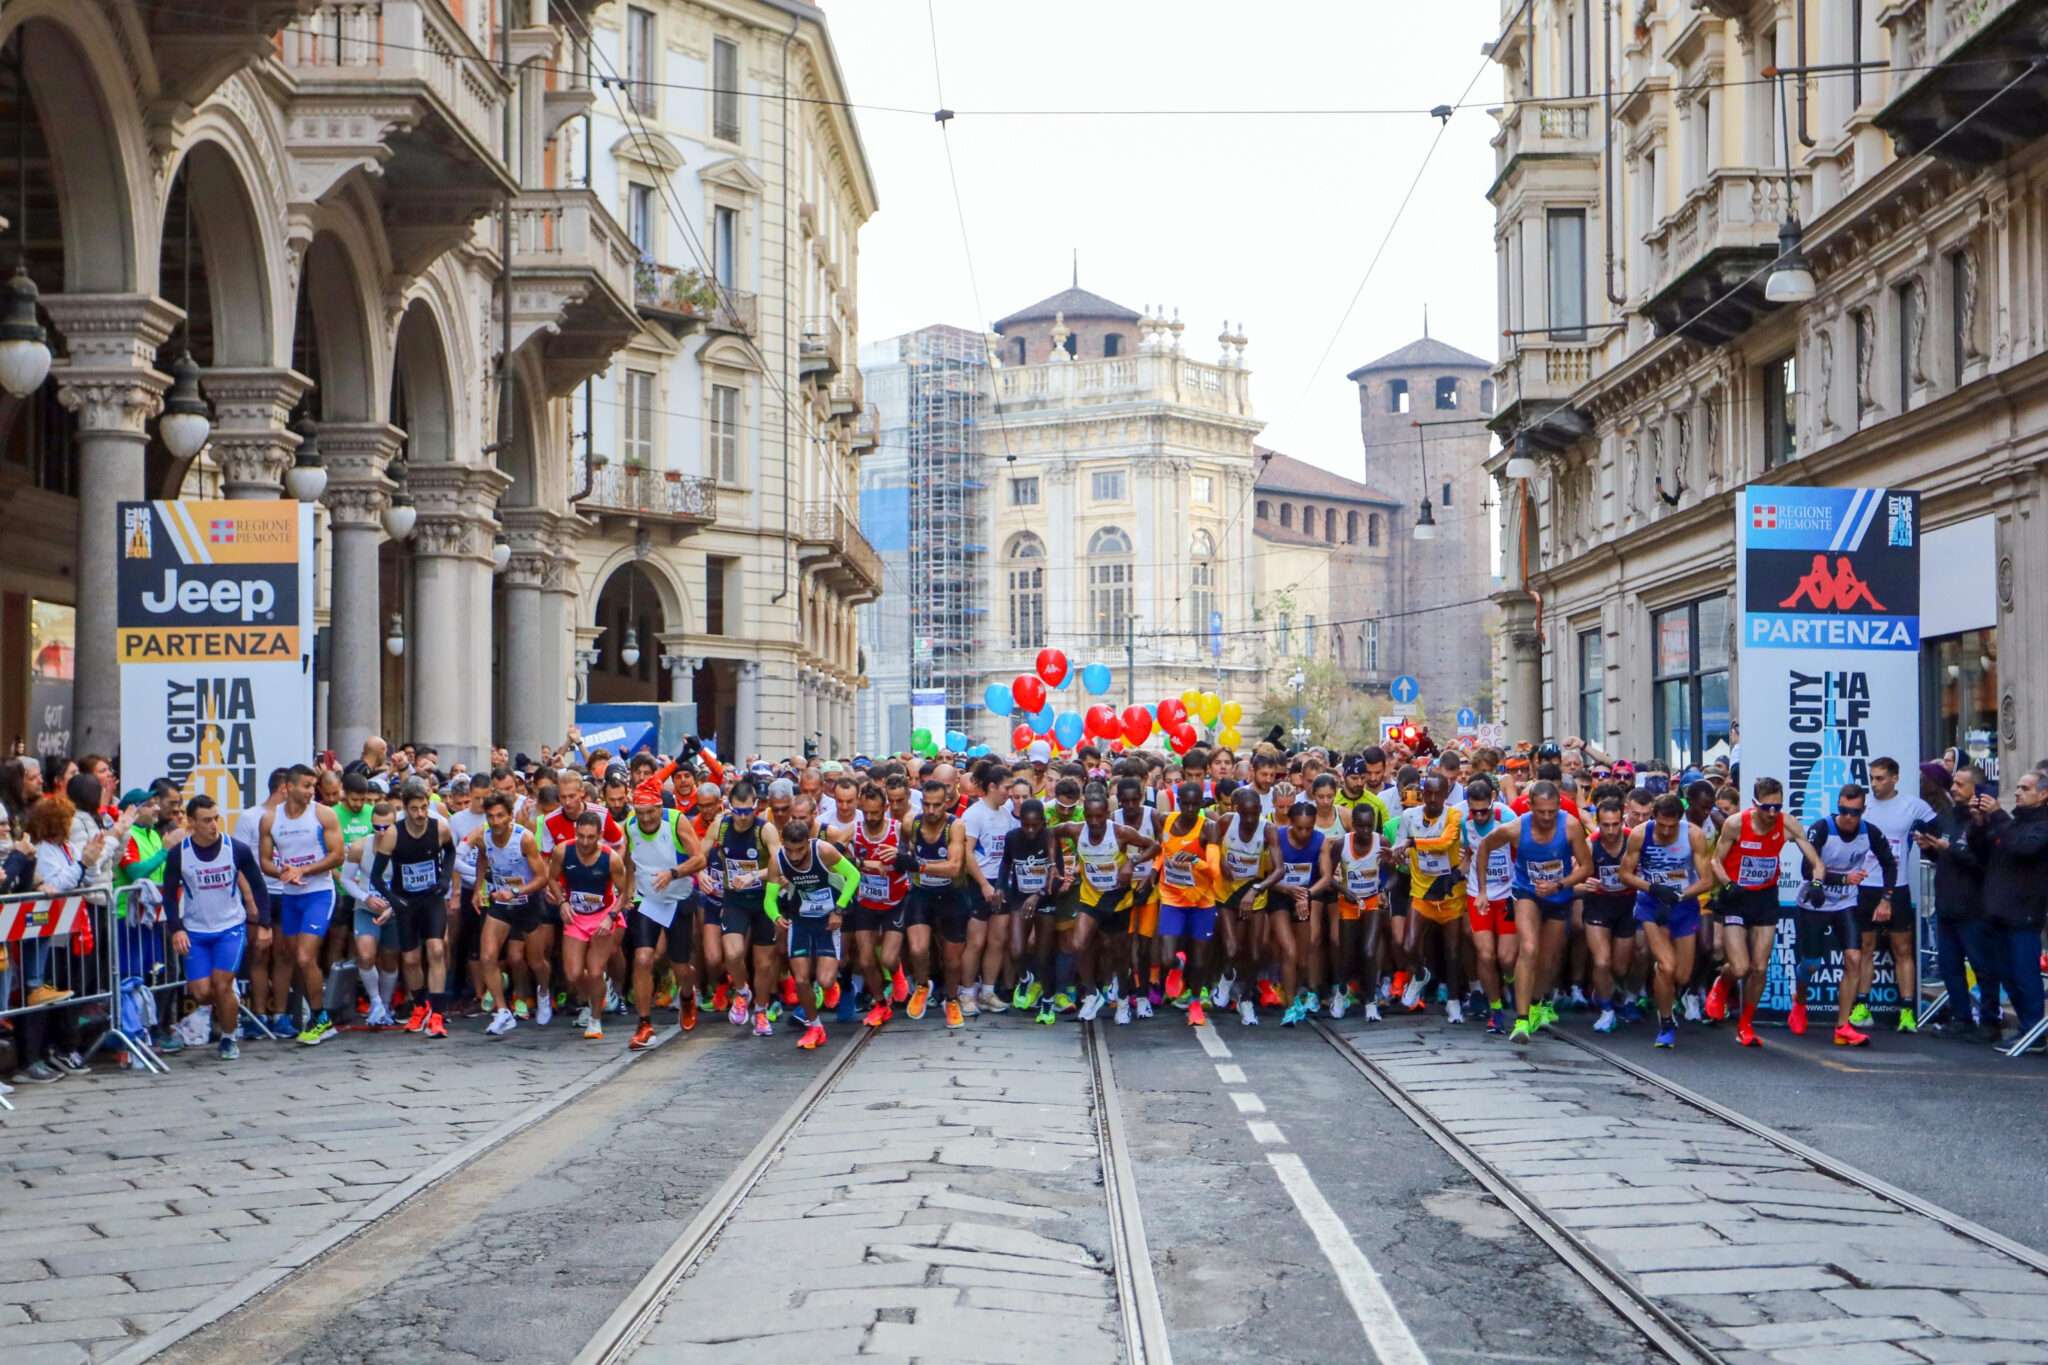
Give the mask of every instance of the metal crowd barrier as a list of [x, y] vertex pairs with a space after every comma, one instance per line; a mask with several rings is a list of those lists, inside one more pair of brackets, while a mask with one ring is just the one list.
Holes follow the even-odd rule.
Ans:
[[[126, 1052], [139, 1068], [157, 1075], [169, 1072], [150, 1039], [149, 1024], [155, 1001], [183, 985], [183, 961], [170, 952], [167, 927], [157, 908], [144, 902], [134, 888], [99, 887], [65, 894], [32, 893], [0, 897], [0, 944], [5, 946], [10, 965], [0, 977], [0, 1019], [12, 1022], [18, 1054], [24, 1054], [24, 1022], [31, 1017], [70, 1013], [70, 1032], [79, 1037], [97, 1031], [79, 1050], [87, 1059], [103, 1049]], [[62, 999], [30, 1005], [31, 980], [71, 993]], [[37, 1059], [19, 1055], [23, 1066]], [[12, 1108], [1, 1095], [0, 1107]]]
[[[1916, 904], [1919, 908], [1919, 935], [1917, 943], [1919, 994], [1924, 1005], [1918, 1016], [1923, 1025], [1934, 1022], [1950, 1004], [1950, 996], [1939, 973], [1938, 929], [1936, 924], [1933, 868], [1924, 857], [1918, 869]], [[2048, 1012], [2045, 1016], [2015, 1041], [1999, 1049], [2008, 1058], [2020, 1058], [2048, 1035]], [[1996, 1000], [1985, 1003], [2002, 1011], [2003, 1006]], [[2044, 991], [2048, 991], [2048, 972], [2043, 972]]]

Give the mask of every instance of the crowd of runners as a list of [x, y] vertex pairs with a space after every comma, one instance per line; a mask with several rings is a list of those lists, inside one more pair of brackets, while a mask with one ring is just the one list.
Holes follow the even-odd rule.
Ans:
[[[1577, 744], [1418, 753], [1396, 742], [1344, 755], [1319, 748], [1110, 753], [1086, 746], [1056, 760], [1041, 741], [1016, 762], [944, 756], [729, 765], [694, 743], [676, 758], [569, 746], [471, 775], [376, 740], [346, 769], [280, 768], [262, 804], [233, 813], [159, 785], [109, 800], [90, 848], [59, 840], [83, 885], [98, 865], [118, 883], [152, 882], [185, 977], [184, 1000], [166, 1002], [165, 1050], [276, 1039], [315, 1047], [344, 1026], [443, 1038], [465, 1018], [493, 1037], [569, 1015], [586, 1039], [620, 1027], [640, 1050], [670, 1009], [686, 1031], [713, 1014], [766, 1039], [781, 1029], [815, 1049], [833, 1027], [937, 1019], [958, 1030], [985, 1013], [1128, 1024], [1176, 1010], [1192, 1025], [1233, 1013], [1240, 1025], [1435, 1012], [1523, 1043], [1580, 1010], [1598, 1033], [1645, 1024], [1667, 1048], [1685, 1025], [1731, 1022], [1734, 1042], [1750, 1047], [1782, 919], [1795, 924], [1789, 1029], [1807, 1031], [1806, 977], [1838, 960], [1832, 1042], [1867, 1047], [1877, 951], [1890, 953], [1898, 1031], [1915, 1032], [1918, 860], [1928, 857], [1943, 899], [1938, 945], [1957, 1035], [1999, 1037], [2001, 986], [2024, 1029], [2040, 1016], [2040, 880], [2048, 877], [2048, 809], [2039, 772], [2018, 779], [2008, 812], [1972, 769], [1872, 760], [1868, 785], [1842, 788], [1833, 813], [1803, 830], [1788, 820], [1779, 779], [1711, 768], [1642, 771]], [[39, 801], [28, 820], [57, 830]]]

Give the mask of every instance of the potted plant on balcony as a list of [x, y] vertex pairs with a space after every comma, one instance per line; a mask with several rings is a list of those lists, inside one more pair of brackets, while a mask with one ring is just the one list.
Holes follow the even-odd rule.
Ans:
[[683, 476], [682, 470], [674, 469], [668, 469], [663, 471], [664, 480], [672, 485], [681, 483]]

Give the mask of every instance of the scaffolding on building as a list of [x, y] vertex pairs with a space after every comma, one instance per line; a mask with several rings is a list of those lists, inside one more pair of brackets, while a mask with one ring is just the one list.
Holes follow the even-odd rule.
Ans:
[[989, 612], [982, 589], [985, 544], [980, 543], [983, 484], [978, 469], [977, 427], [983, 371], [987, 362], [983, 338], [964, 329], [935, 325], [905, 339], [904, 359], [910, 372], [906, 447], [908, 451], [910, 596], [913, 688], [944, 691], [948, 729], [968, 730], [981, 627]]

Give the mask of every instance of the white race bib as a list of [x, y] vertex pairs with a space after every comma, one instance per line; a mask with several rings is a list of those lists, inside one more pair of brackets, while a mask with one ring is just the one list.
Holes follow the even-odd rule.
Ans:
[[890, 880], [889, 876], [863, 873], [860, 879], [858, 893], [862, 899], [875, 901], [885, 901], [889, 898]]
[[401, 864], [401, 889], [408, 894], [416, 894], [430, 891], [434, 888], [437, 878], [437, 864], [430, 862]]
[[584, 916], [596, 915], [604, 909], [605, 898], [601, 893], [573, 890], [568, 894], [569, 908], [573, 914]]
[[1089, 860], [1084, 863], [1085, 875], [1090, 886], [1099, 891], [1114, 889], [1118, 881], [1118, 868], [1115, 860]]
[[1527, 872], [1531, 883], [1539, 881], [1561, 881], [1566, 873], [1561, 859], [1531, 860], [1527, 865]]
[[1778, 879], [1780, 867], [1778, 858], [1761, 855], [1743, 854], [1739, 864], [1738, 881], [1745, 886], [1758, 887], [1775, 884]]
[[1311, 884], [1312, 867], [1304, 863], [1288, 863], [1283, 873], [1282, 884], [1293, 887], [1305, 887]]
[[1257, 852], [1244, 853], [1225, 848], [1225, 867], [1231, 878], [1240, 880], [1255, 877], [1258, 873], [1262, 856]]
[[805, 893], [801, 905], [799, 913], [805, 918], [817, 918], [830, 916], [835, 901], [829, 888], [816, 888]]
[[1195, 884], [1195, 874], [1192, 866], [1180, 866], [1170, 861], [1164, 866], [1162, 879], [1165, 885], [1183, 888], [1192, 888]]
[[1424, 874], [1441, 875], [1449, 873], [1452, 869], [1451, 857], [1448, 852], [1439, 852], [1435, 853], [1419, 850], [1416, 851], [1417, 866]]
[[1041, 861], [1034, 860], [1014, 864], [1014, 878], [1018, 891], [1027, 894], [1043, 893], [1048, 884], [1048, 872], [1045, 864]]

